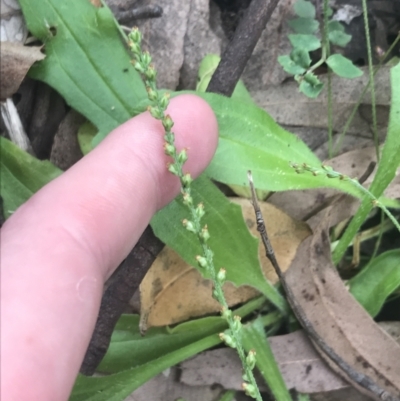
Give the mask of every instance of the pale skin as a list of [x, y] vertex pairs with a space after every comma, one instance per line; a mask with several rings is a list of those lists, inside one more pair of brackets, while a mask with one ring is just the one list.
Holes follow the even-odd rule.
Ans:
[[[44, 187], [16, 211], [6, 222], [1, 230], [1, 401], [63, 401], [67, 400], [86, 351], [96, 320], [104, 283], [132, 248], [156, 211], [163, 207], [179, 194], [179, 180], [165, 169], [168, 159], [163, 152], [163, 130], [161, 124], [146, 113], [132, 119], [115, 130], [94, 150], [61, 176]], [[209, 163], [215, 151], [218, 139], [216, 118], [208, 105], [200, 98], [190, 95], [183, 95], [172, 100], [168, 111], [175, 123], [174, 130], [178, 149], [187, 148], [189, 157], [184, 170], [196, 178]]]

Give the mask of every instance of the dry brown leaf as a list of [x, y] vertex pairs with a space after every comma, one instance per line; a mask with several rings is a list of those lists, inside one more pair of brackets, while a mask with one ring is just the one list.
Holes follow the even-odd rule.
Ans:
[[[143, 326], [143, 321], [147, 316], [147, 328], [155, 326], [163, 326], [177, 323], [195, 317], [217, 312], [222, 306], [211, 297], [212, 287], [211, 282], [203, 278], [199, 272], [187, 263], [172, 249], [165, 247], [161, 252], [151, 267], [140, 285], [141, 305], [141, 326]], [[230, 283], [225, 283], [224, 288], [225, 295], [229, 305], [245, 302], [259, 293], [250, 287], [236, 287]]]
[[[287, 387], [301, 393], [312, 395], [311, 399], [317, 396], [320, 401], [337, 400], [365, 401], [370, 400], [368, 397], [361, 395], [331, 369], [316, 351], [303, 329], [289, 334], [269, 337], [270, 346]], [[211, 385], [216, 383], [221, 384], [225, 389], [241, 390], [241, 375], [242, 367], [235, 351], [228, 348], [221, 348], [213, 350], [206, 351], [180, 364], [181, 373], [180, 381], [185, 384], [193, 386]], [[393, 337], [399, 344], [400, 322], [382, 322], [378, 324]], [[259, 382], [261, 390], [267, 389], [262, 378]]]
[[1, 45], [0, 70], [1, 76], [0, 96], [1, 100], [11, 97], [18, 89], [23, 79], [34, 62], [41, 60], [46, 56], [41, 53], [39, 47], [28, 47], [16, 42], [2, 42]]
[[[195, 317], [219, 312], [221, 306], [211, 297], [211, 283], [207, 280], [203, 279], [199, 272], [180, 258], [173, 250], [165, 248], [160, 254], [149, 270], [140, 286], [141, 306], [141, 323], [143, 328], [155, 326], [162, 326], [177, 323]], [[276, 207], [266, 203], [262, 203], [261, 208], [269, 223], [272, 242], [281, 261], [283, 270], [287, 269], [294, 257], [298, 246], [310, 233], [308, 226], [304, 223], [294, 220]], [[246, 301], [256, 296], [258, 292], [252, 288], [244, 286], [238, 288], [227, 282], [224, 288], [226, 297], [229, 305], [232, 306]], [[232, 200], [241, 206], [244, 218], [252, 234], [257, 235], [255, 220], [253, 210], [249, 200], [236, 198]], [[277, 277], [261, 246], [259, 250], [259, 256], [265, 276], [273, 283], [277, 283]]]
[[[332, 264], [329, 238], [327, 232], [329, 215], [316, 228], [313, 236], [306, 239], [300, 246], [291, 266], [285, 275], [288, 299], [303, 326], [312, 339], [317, 349], [326, 360], [331, 367], [357, 388], [377, 400], [385, 399], [395, 401], [400, 400], [400, 346], [385, 332], [379, 327], [348, 291]], [[366, 386], [369, 379], [371, 383], [368, 390]], [[386, 393], [388, 398], [378, 398]]]

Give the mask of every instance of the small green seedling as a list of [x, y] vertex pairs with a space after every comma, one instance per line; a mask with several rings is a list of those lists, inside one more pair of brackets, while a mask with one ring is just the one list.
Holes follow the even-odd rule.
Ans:
[[[348, 59], [340, 54], [329, 55], [330, 49], [330, 44], [342, 47], [344, 47], [351, 41], [351, 35], [346, 34], [344, 26], [340, 22], [333, 20], [328, 21], [328, 17], [332, 16], [333, 12], [327, 5], [325, 0], [324, 14], [325, 14], [323, 29], [320, 29], [320, 24], [316, 17], [316, 11], [314, 6], [310, 1], [304, 0], [298, 0], [294, 5], [294, 10], [299, 18], [289, 21], [289, 25], [296, 34], [289, 34], [288, 36], [293, 48], [289, 55], [283, 55], [278, 57], [278, 61], [286, 72], [294, 76], [295, 80], [299, 83], [299, 90], [307, 96], [311, 98], [317, 97], [322, 90], [324, 85], [314, 73], [315, 70], [325, 62], [330, 70], [339, 76], [345, 78], [353, 78], [361, 76], [363, 72]], [[312, 60], [309, 53], [321, 48], [321, 59], [312, 65]], [[321, 31], [322, 41], [317, 35], [319, 31]]]

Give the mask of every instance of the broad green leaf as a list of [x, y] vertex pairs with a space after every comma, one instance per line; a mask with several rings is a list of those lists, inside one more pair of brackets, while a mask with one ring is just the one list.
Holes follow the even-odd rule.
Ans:
[[352, 61], [343, 56], [339, 54], [334, 54], [329, 57], [326, 62], [333, 72], [339, 76], [345, 78], [355, 78], [360, 76], [363, 74], [362, 70], [355, 66]]
[[351, 279], [348, 283], [351, 292], [358, 301], [367, 311], [373, 317], [377, 315], [382, 307], [388, 296], [393, 293], [396, 289], [400, 287], [400, 249], [388, 251], [373, 259], [361, 272]]
[[[275, 305], [281, 310], [285, 310], [286, 304], [279, 292], [265, 279], [261, 270], [258, 258], [258, 239], [251, 236], [243, 219], [240, 207], [230, 202], [211, 182], [208, 178], [203, 175], [192, 184], [192, 192], [195, 202], [203, 202], [206, 212], [203, 221], [208, 227], [211, 237], [208, 242], [214, 253], [214, 263], [217, 270], [225, 266], [227, 270], [227, 279], [237, 285], [249, 285], [257, 289], [262, 293]], [[203, 254], [198, 239], [184, 228], [180, 221], [188, 217], [187, 207], [183, 205], [182, 200], [177, 198], [154, 216], [151, 222], [152, 227], [156, 236], [173, 249], [189, 264], [198, 268], [195, 256]]]
[[306, 18], [310, 18], [314, 19], [316, 14], [315, 6], [309, 1], [303, 0], [297, 0], [294, 5], [294, 10], [296, 14], [300, 17]]
[[[203, 59], [200, 64], [198, 74], [198, 82], [196, 86], [196, 90], [201, 92], [205, 92], [207, 88], [212, 76], [216, 69], [220, 61], [220, 56], [212, 54], [207, 54]], [[242, 101], [247, 102], [254, 103], [252, 98], [250, 94], [246, 88], [242, 80], [239, 80], [233, 92], [231, 97]]]
[[41, 161], [22, 150], [10, 141], [0, 136], [0, 151], [1, 155], [0, 162], [0, 192], [3, 199], [4, 214], [7, 219], [18, 207], [28, 199], [44, 185], [61, 174], [63, 172], [48, 161]]
[[308, 52], [316, 50], [320, 48], [321, 46], [321, 42], [316, 36], [308, 34], [289, 34], [288, 37], [293, 47], [303, 49]]
[[316, 168], [321, 168], [321, 162], [314, 154], [299, 138], [283, 129], [262, 109], [254, 105], [248, 104], [216, 94], [195, 92], [196, 94], [206, 100], [213, 109], [217, 117], [220, 133], [219, 144], [215, 156], [205, 173], [215, 180], [230, 185], [248, 185], [247, 178], [247, 169], [252, 171], [255, 184], [258, 189], [264, 190], [277, 191], [323, 187], [335, 188], [361, 198], [362, 193], [345, 180], [329, 179], [325, 175], [297, 174], [291, 163], [306, 163]]
[[285, 71], [290, 74], [295, 75], [302, 74], [307, 70], [294, 62], [289, 55], [278, 56], [278, 61]]
[[[171, 329], [167, 327], [151, 328], [146, 332], [145, 336], [141, 335], [139, 328], [139, 323], [140, 317], [137, 315], [128, 314], [121, 316], [116, 326], [112, 336], [110, 345], [104, 358], [98, 368], [98, 372], [110, 373], [114, 373], [139, 366], [188, 345], [212, 334], [216, 335], [227, 328], [227, 322], [220, 317], [208, 317], [197, 319], [183, 323]], [[235, 315], [239, 315], [243, 318], [261, 307], [265, 302], [265, 298], [261, 297], [253, 300], [247, 303], [234, 311]]]
[[319, 25], [318, 21], [312, 18], [299, 18], [292, 20], [288, 21], [288, 25], [297, 33], [302, 34], [312, 34], [318, 30]]
[[68, 1], [50, 0], [37, 1], [29, 0], [21, 0], [20, 3], [29, 29], [33, 35], [44, 42], [45, 59], [31, 67], [30, 76], [45, 82], [54, 88], [64, 97], [68, 104], [81, 113], [99, 129], [102, 137], [137, 113], [139, 102], [147, 97], [147, 93], [140, 77], [132, 65], [111, 11], [106, 7], [96, 8], [89, 1], [73, 0]]
[[[390, 183], [394, 179], [397, 170], [400, 165], [400, 85], [400, 65], [391, 68], [391, 104], [388, 129], [386, 140], [381, 154], [381, 158], [373, 181], [369, 190], [375, 197], [379, 198]], [[365, 198], [362, 203], [358, 211], [351, 221], [345, 232], [339, 242], [333, 253], [333, 259], [334, 263], [338, 263], [343, 256], [347, 248], [371, 210], [373, 206], [369, 198]]]
[[311, 71], [303, 76], [299, 77], [300, 78], [295, 77], [297, 81], [300, 81], [299, 90], [307, 96], [311, 98], [316, 98], [321, 92], [324, 86], [324, 85]]
[[[200, 319], [182, 324], [169, 331], [165, 329], [150, 329], [146, 335], [141, 338], [142, 347], [150, 353], [147, 359], [145, 355], [139, 354], [139, 358], [144, 362], [138, 365], [135, 360], [136, 356], [133, 350], [141, 352], [137, 330], [138, 316], [128, 315], [123, 315], [116, 327], [108, 354], [116, 353], [113, 358], [118, 364], [117, 357], [124, 359], [133, 367], [105, 377], [88, 377], [79, 375], [73, 389], [70, 401], [123, 401], [131, 393], [150, 379], [168, 368], [198, 353], [221, 343], [218, 333], [220, 329], [226, 328], [226, 322], [220, 317]], [[264, 301], [260, 298], [249, 302], [234, 312], [240, 316], [245, 316], [261, 306]], [[267, 325], [277, 322], [280, 318], [277, 313], [271, 313], [264, 318]], [[119, 343], [127, 355], [122, 355], [113, 348], [113, 343]], [[166, 341], [168, 337], [174, 337], [178, 343]], [[159, 356], [152, 348], [156, 347], [160, 352]], [[182, 341], [182, 334], [187, 335]], [[214, 334], [206, 335], [210, 332]], [[177, 339], [180, 335], [181, 340]], [[161, 348], [158, 343], [162, 344]]]
[[107, 376], [103, 377], [90, 377], [78, 375], [76, 382], [71, 395], [68, 401], [123, 401], [135, 390], [150, 379], [166, 369], [207, 349], [217, 345], [221, 342], [218, 335], [214, 334], [198, 341], [168, 353], [158, 358], [137, 367]]
[[256, 366], [264, 378], [276, 401], [293, 401], [283, 379], [274, 357], [264, 330], [264, 325], [260, 317], [253, 322], [243, 326], [242, 337], [244, 347], [248, 353], [251, 349], [256, 351]]
[[[196, 87], [196, 91], [205, 92], [208, 86], [210, 80], [220, 61], [220, 57], [216, 55], [210, 54], [204, 57], [200, 64], [198, 75], [198, 83]], [[251, 103], [253, 104], [254, 102], [251, 96], [243, 82], [239, 80], [236, 86], [234, 91], [231, 96], [231, 98], [242, 101]], [[250, 191], [248, 186], [231, 185], [229, 186], [233, 191], [234, 193], [240, 197], [251, 198]], [[263, 200], [269, 195], [269, 191], [264, 191], [256, 190], [257, 192], [258, 199]]]

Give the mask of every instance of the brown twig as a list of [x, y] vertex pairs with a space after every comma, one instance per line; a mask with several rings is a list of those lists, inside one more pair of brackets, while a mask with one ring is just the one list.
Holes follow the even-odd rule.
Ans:
[[148, 226], [131, 252], [114, 274], [111, 279], [111, 283], [103, 294], [98, 318], [93, 335], [80, 370], [81, 374], [92, 375], [104, 356], [109, 346], [111, 335], [118, 320], [127, 307], [129, 301], [134, 293], [138, 288], [145, 275], [164, 245], [154, 234], [150, 226]]
[[219, 93], [229, 97], [232, 93], [257, 43], [279, 0], [252, 0], [237, 28], [230, 43], [223, 55], [219, 64], [208, 85], [207, 92]]

